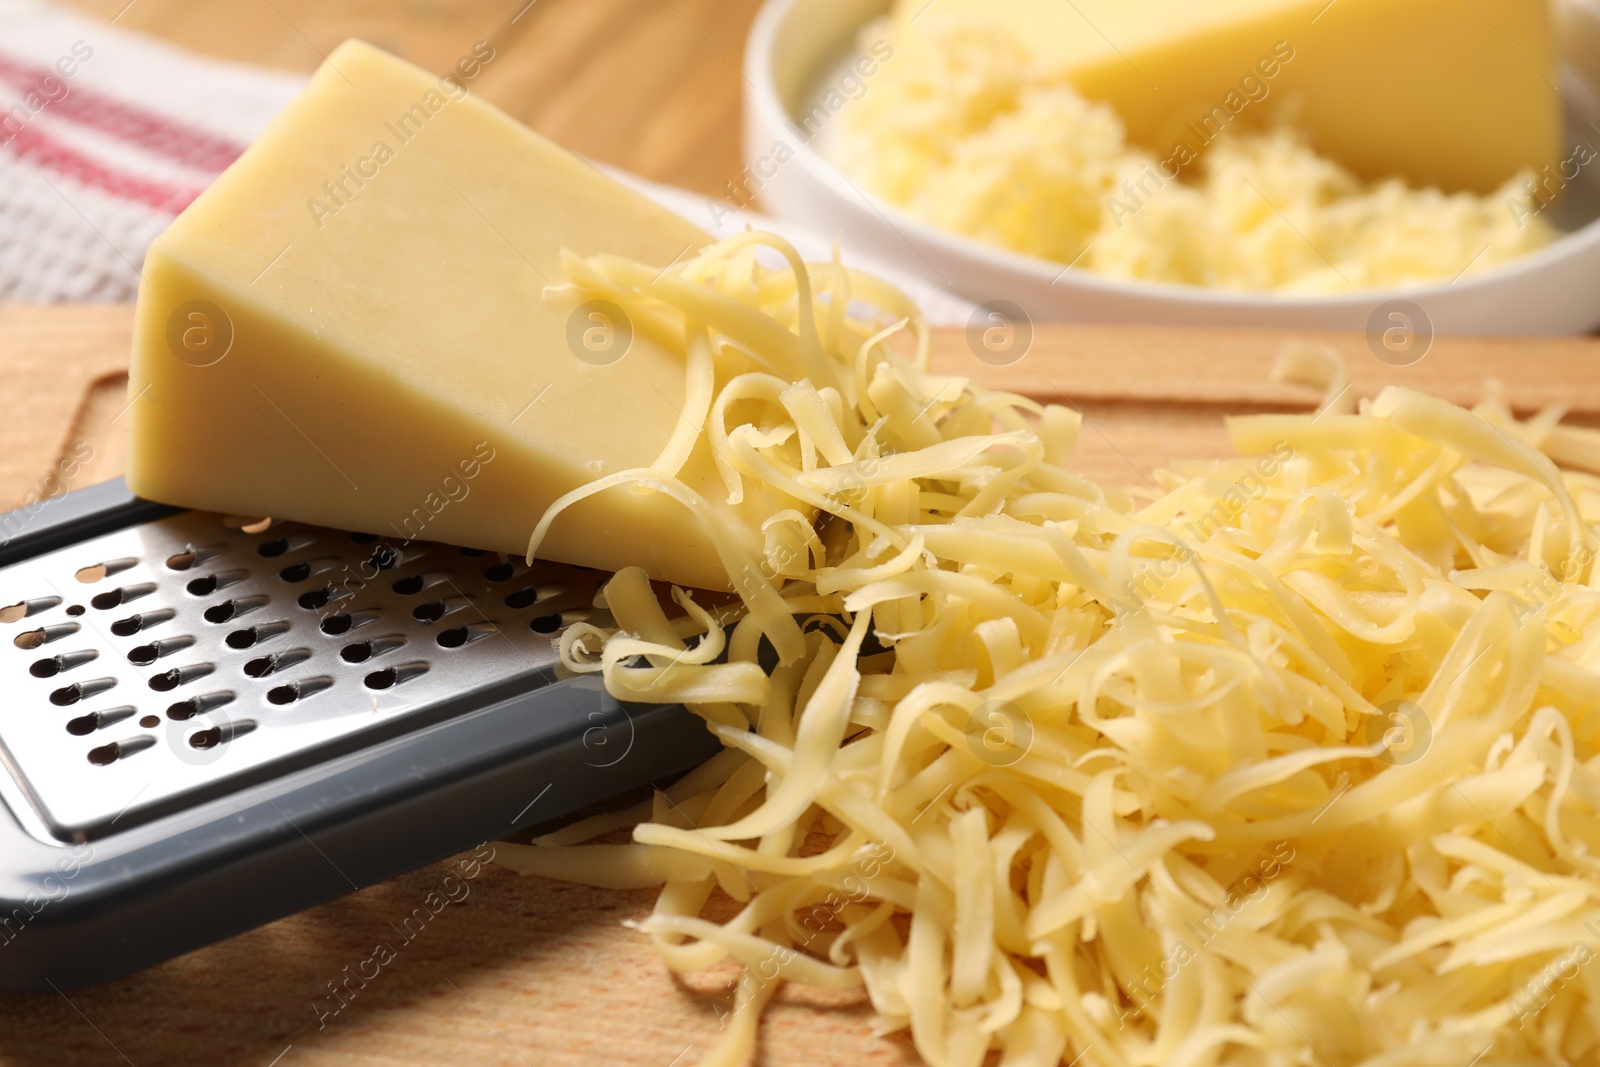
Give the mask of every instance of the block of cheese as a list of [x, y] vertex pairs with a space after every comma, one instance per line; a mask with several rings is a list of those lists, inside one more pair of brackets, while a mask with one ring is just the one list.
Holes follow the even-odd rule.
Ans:
[[[417, 538], [521, 554], [545, 506], [561, 494], [607, 473], [652, 464], [678, 422], [686, 385], [682, 349], [569, 297], [543, 295], [545, 286], [565, 281], [558, 253], [612, 253], [663, 266], [710, 242], [708, 235], [536, 135], [474, 96], [461, 72], [439, 79], [358, 41], [342, 45], [256, 143], [157, 239], [146, 261], [132, 358], [130, 488], [148, 499], [234, 514], [272, 516], [379, 534], [397, 543]], [[660, 495], [620, 486], [582, 502], [557, 520], [540, 556], [609, 569], [640, 564], [658, 578], [714, 589], [729, 585], [703, 521], [726, 522], [755, 550], [767, 507], [759, 493], [732, 509], [702, 437], [680, 477], [711, 504], [705, 518]]]
[[1130, 139], [1182, 165], [1187, 154], [1198, 154], [1223, 131], [1241, 123], [1254, 126], [1280, 114], [1309, 135], [1313, 148], [1370, 180], [1398, 176], [1417, 186], [1437, 186], [1447, 191], [1491, 192], [1523, 168], [1537, 169], [1561, 157], [1561, 105], [1556, 83], [1557, 47], [1548, 0], [1094, 0], [897, 0], [899, 18], [1003, 26], [1042, 61], [1059, 66], [1083, 95], [1112, 104], [1127, 126]]

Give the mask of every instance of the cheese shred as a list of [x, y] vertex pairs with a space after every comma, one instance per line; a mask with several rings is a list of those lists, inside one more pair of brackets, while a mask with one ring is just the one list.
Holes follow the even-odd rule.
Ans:
[[[821, 126], [814, 143], [850, 182], [927, 223], [987, 244], [1115, 278], [1253, 292], [1316, 294], [1448, 280], [1489, 270], [1549, 245], [1560, 233], [1529, 197], [1536, 175], [1524, 170], [1490, 193], [1412, 187], [1399, 177], [1369, 182], [1315, 149], [1284, 96], [1241, 112], [1215, 107], [1227, 119], [1219, 133], [1207, 117], [1158, 146], [1136, 144], [1112, 104], [1080, 94], [1069, 71], [1036, 56], [1028, 43], [985, 21], [915, 17], [877, 20], [861, 30], [858, 62], [886, 49], [894, 59], [877, 66], [867, 91], [838, 99], [836, 120]], [[1197, 115], [1223, 102], [1187, 100]]]
[[[498, 853], [515, 870], [611, 886], [663, 886], [653, 913], [636, 924], [675, 972], [735, 963], [741, 976], [708, 1066], [745, 1063], [755, 1050], [758, 1017], [783, 981], [860, 995], [934, 1067], [1001, 1065], [1487, 1067], [1600, 1060], [1600, 827], [1600, 479], [1556, 466], [1600, 467], [1596, 442], [1547, 415], [1519, 421], [1497, 397], [1470, 411], [1399, 387], [1352, 403], [1343, 369], [1301, 351], [1280, 370], [1329, 389], [1328, 406], [1314, 415], [1249, 415], [1228, 422], [1237, 458], [1176, 464], [1152, 491], [1101, 487], [1068, 469], [1077, 414], [927, 371], [927, 328], [908, 299], [836, 262], [808, 265], [771, 235], [746, 234], [663, 270], [606, 257], [568, 261], [573, 297], [602, 293], [639, 318], [681, 329], [696, 436], [675, 435], [658, 463], [569, 494], [539, 523], [529, 554], [571, 501], [617, 482], [708, 512], [674, 476], [691, 447], [712, 449], [730, 498], [771, 489], [800, 506], [772, 516], [760, 551], [712, 530], [738, 599], [653, 589], [639, 569], [621, 571], [603, 592], [616, 627], [573, 626], [560, 639], [566, 668], [599, 674], [619, 699], [686, 703], [724, 743], [723, 753], [649, 802]], [[578, 843], [635, 822], [632, 845]]]

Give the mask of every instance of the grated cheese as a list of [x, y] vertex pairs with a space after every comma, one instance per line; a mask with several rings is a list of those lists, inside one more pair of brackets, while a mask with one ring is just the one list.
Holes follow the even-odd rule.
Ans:
[[1313, 150], [1288, 125], [1253, 133], [1224, 132], [1201, 156], [1164, 157], [1126, 142], [1123, 124], [1110, 105], [1083, 99], [1065, 78], [995, 26], [883, 20], [863, 31], [862, 39], [894, 49], [865, 92], [843, 105], [837, 120], [820, 130], [818, 146], [841, 170], [870, 191], [941, 228], [993, 245], [1120, 278], [1256, 291], [1323, 292], [1418, 282], [1480, 272], [1546, 245], [1556, 234], [1546, 220], [1526, 208], [1525, 173], [1488, 196], [1409, 188], [1400, 179], [1367, 183]]
[[[664, 886], [652, 915], [637, 924], [676, 972], [738, 963], [734, 1014], [703, 1064], [737, 1065], [754, 1052], [757, 1018], [783, 980], [860, 993], [936, 1067], [976, 1067], [993, 1051], [1004, 1065], [1490, 1067], [1600, 1059], [1600, 833], [1600, 478], [1558, 470], [1542, 446], [1600, 461], [1593, 437], [1560, 438], [1552, 414], [1519, 421], [1497, 397], [1471, 411], [1401, 388], [1350, 404], [1344, 371], [1315, 349], [1290, 352], [1280, 372], [1330, 389], [1330, 405], [1314, 416], [1252, 415], [1229, 420], [1236, 459], [1177, 464], [1151, 492], [1101, 487], [1067, 470], [1077, 414], [927, 372], [927, 329], [908, 300], [835, 262], [805, 266], [779, 238], [749, 233], [664, 270], [602, 258], [568, 262], [577, 298], [603, 293], [638, 319], [671, 325], [713, 377], [691, 387], [733, 494], [771, 487], [814, 510], [773, 515], [761, 560], [720, 539], [739, 601], [707, 605], [676, 589], [672, 615], [639, 569], [621, 571], [603, 591], [617, 628], [575, 624], [560, 639], [562, 662], [631, 701], [685, 702], [725, 744], [722, 754], [646, 804], [496, 854], [513, 869], [614, 887]], [[657, 466], [608, 478], [705, 510], [668, 472], [682, 450], [675, 440]], [[728, 378], [730, 348], [772, 369]], [[634, 822], [633, 845], [580, 844]], [[715, 893], [739, 905], [725, 923], [705, 917]], [[533, 554], [570, 499], [553, 505], [529, 544]], [[778, 655], [771, 671], [756, 665], [763, 637]]]

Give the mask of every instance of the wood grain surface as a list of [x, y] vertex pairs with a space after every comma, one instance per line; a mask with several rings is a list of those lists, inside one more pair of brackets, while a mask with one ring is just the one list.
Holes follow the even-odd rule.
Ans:
[[[449, 907], [332, 1018], [327, 983], [339, 983], [444, 876], [443, 865], [410, 874], [98, 989], [60, 996], [0, 996], [0, 1064], [198, 1064], [305, 1064], [612, 1064], [654, 1067], [691, 1063], [716, 1037], [731, 969], [683, 982], [669, 975], [640, 938], [620, 924], [649, 910], [652, 893], [597, 891], [488, 869], [465, 903]], [[1291, 335], [1245, 332], [1208, 333], [1101, 327], [1052, 327], [1040, 329], [1026, 355], [999, 368], [977, 360], [963, 331], [940, 331], [935, 338], [936, 366], [997, 386], [1074, 403], [1086, 414], [1079, 466], [1099, 479], [1138, 483], [1169, 458], [1225, 454], [1222, 415], [1229, 410], [1306, 410], [1319, 398], [1316, 390], [1271, 382], [1268, 371]], [[87, 442], [95, 451], [85, 482], [118, 474], [125, 447], [120, 423], [131, 308], [65, 306], [0, 308], [0, 365], [26, 385], [0, 430], [0, 498], [14, 502], [42, 481], [58, 456]], [[1343, 354], [1361, 396], [1397, 380], [1458, 400], [1475, 399], [1487, 378], [1499, 378], [1514, 404], [1527, 410], [1561, 399], [1586, 423], [1600, 418], [1600, 341], [1503, 341], [1444, 338], [1412, 368], [1379, 364], [1360, 337], [1314, 337]], [[902, 1036], [878, 1036], [881, 1019], [863, 1002], [789, 989], [775, 1003], [761, 1043], [763, 1064], [912, 1064], [918, 1060]]]
[[481, 40], [495, 47], [495, 58], [473, 84], [473, 91], [561, 145], [649, 178], [716, 195], [740, 174], [739, 128], [743, 83], [741, 51], [760, 0], [71, 0], [72, 6], [126, 28], [156, 34], [195, 52], [219, 58], [310, 73], [340, 42], [359, 36], [428, 70], [444, 72]]
[[[1519, 412], [1528, 413], [1558, 402], [1569, 406], [1568, 422], [1600, 426], [1600, 339], [1439, 337], [1423, 359], [1408, 367], [1394, 367], [1378, 361], [1361, 335], [1265, 331], [1042, 325], [1016, 360], [1000, 367], [977, 358], [964, 330], [935, 330], [933, 349], [934, 370], [972, 377], [992, 387], [1070, 403], [1086, 414], [1077, 457], [1081, 471], [1101, 481], [1144, 484], [1169, 459], [1227, 455], [1223, 416], [1261, 410], [1310, 410], [1322, 397], [1318, 390], [1272, 379], [1272, 366], [1290, 342], [1325, 346], [1348, 366], [1356, 396], [1374, 396], [1385, 384], [1407, 384], [1461, 404], [1476, 403], [1493, 380]], [[10, 507], [41, 490], [56, 460], [87, 443], [94, 456], [73, 485], [88, 485], [121, 473], [126, 446], [120, 419], [125, 403], [126, 359], [131, 340], [132, 308], [96, 305], [42, 307], [0, 304], [0, 373], [16, 376], [18, 402], [0, 434], [0, 507]]]
[[[731, 966], [684, 982], [668, 974], [641, 937], [621, 925], [648, 912], [654, 893], [599, 891], [485, 868], [464, 903], [448, 906], [367, 986], [344, 986], [346, 969], [369, 957], [451, 868], [440, 863], [99, 988], [62, 995], [0, 995], [0, 1064], [33, 1067], [121, 1065], [384, 1065], [417, 1064], [687, 1067], [711, 1046], [730, 1001]], [[1578, 422], [1600, 423], [1600, 341], [1440, 338], [1421, 363], [1397, 369], [1378, 362], [1360, 337], [1093, 327], [1041, 327], [1024, 356], [1000, 368], [977, 360], [963, 331], [939, 331], [933, 344], [937, 369], [1078, 406], [1087, 417], [1078, 458], [1083, 471], [1112, 482], [1139, 483], [1170, 458], [1225, 455], [1222, 416], [1228, 411], [1309, 410], [1318, 391], [1270, 381], [1270, 366], [1289, 340], [1323, 342], [1343, 354], [1360, 396], [1399, 381], [1460, 401], [1478, 397], [1486, 379], [1500, 379], [1513, 404], [1527, 411], [1558, 399], [1571, 404]], [[95, 451], [85, 482], [118, 474], [125, 448], [121, 423], [131, 307], [0, 307], [0, 367], [23, 385], [0, 427], [0, 499], [13, 502], [42, 480], [58, 456], [87, 442]], [[788, 988], [779, 994], [763, 1028], [759, 1063], [766, 1065], [911, 1065], [920, 1062], [906, 1039], [890, 1031], [865, 1001]], [[330, 981], [354, 992], [333, 1016]]]
[[[647, 913], [653, 893], [599, 891], [484, 869], [465, 902], [447, 907], [336, 1015], [325, 1016], [330, 992], [441, 880], [451, 865], [439, 863], [97, 989], [61, 995], [0, 995], [0, 1066], [117, 1065], [580, 1065], [687, 1067], [710, 1047], [729, 1001], [730, 968], [685, 982], [672, 978], [623, 921]], [[309, 72], [345, 37], [360, 36], [430, 69], [443, 70], [479, 39], [494, 42], [498, 57], [478, 85], [487, 98], [560, 144], [651, 178], [715, 195], [739, 174], [740, 53], [758, 0], [70, 0], [79, 9], [213, 56]], [[1024, 357], [1004, 368], [977, 361], [960, 331], [938, 335], [939, 367], [1009, 389], [1066, 398], [1087, 416], [1078, 463], [1095, 478], [1138, 483], [1170, 457], [1220, 455], [1226, 446], [1220, 417], [1228, 410], [1306, 410], [1317, 401], [1316, 390], [1271, 383], [1267, 373], [1286, 335], [1042, 328]], [[0, 372], [6, 409], [0, 420], [0, 507], [42, 490], [58, 458], [86, 444], [95, 452], [78, 481], [83, 485], [120, 473], [126, 450], [121, 421], [132, 310], [118, 306], [37, 308], [0, 306]], [[1589, 341], [1514, 342], [1442, 338], [1416, 367], [1390, 368], [1376, 362], [1360, 337], [1334, 337], [1364, 395], [1391, 381], [1406, 381], [1458, 401], [1478, 396], [1486, 378], [1502, 378], [1514, 403], [1528, 410], [1558, 399], [1573, 404], [1578, 422], [1600, 422], [1600, 347]], [[759, 1062], [769, 1065], [911, 1065], [919, 1058], [866, 1004], [791, 988], [779, 992], [762, 1031]]]

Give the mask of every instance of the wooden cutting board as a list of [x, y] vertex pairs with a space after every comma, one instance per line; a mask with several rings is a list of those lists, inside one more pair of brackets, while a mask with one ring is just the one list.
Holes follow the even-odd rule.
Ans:
[[[1039, 327], [1030, 346], [1010, 364], [996, 367], [977, 358], [965, 330], [936, 329], [932, 351], [936, 371], [972, 377], [992, 387], [1074, 404], [1087, 416], [1077, 456], [1081, 471], [1097, 479], [1138, 484], [1169, 459], [1227, 455], [1222, 415], [1259, 410], [1312, 410], [1321, 397], [1318, 390], [1272, 380], [1272, 364], [1290, 341], [1325, 345], [1344, 359], [1357, 396], [1372, 396], [1386, 384], [1406, 384], [1466, 405], [1481, 399], [1487, 382], [1497, 380], [1516, 409], [1525, 413], [1558, 403], [1569, 404], [1571, 423], [1600, 426], [1600, 338], [1505, 339], [1440, 337], [1421, 361], [1404, 368], [1379, 362], [1362, 335], [1047, 325]], [[94, 455], [73, 484], [86, 485], [121, 474], [125, 452], [125, 370], [131, 335], [131, 307], [100, 305], [62, 307], [0, 305], [0, 364], [10, 399], [0, 429], [0, 508], [14, 506], [43, 488], [56, 459], [88, 446]]]
[[[427, 1064], [687, 1067], [710, 1047], [729, 1001], [730, 968], [682, 982], [668, 974], [640, 936], [620, 925], [649, 911], [653, 893], [601, 891], [517, 876], [492, 866], [470, 884], [470, 897], [445, 909], [372, 980], [332, 1016], [329, 983], [342, 983], [428, 894], [447, 873], [443, 863], [406, 875], [101, 988], [59, 996], [0, 995], [0, 1065], [178, 1065]], [[938, 332], [935, 365], [997, 387], [1071, 402], [1086, 414], [1079, 458], [1083, 471], [1104, 480], [1139, 484], [1169, 458], [1227, 454], [1221, 419], [1229, 411], [1310, 410], [1319, 398], [1313, 389], [1272, 382], [1269, 371], [1290, 334], [1050, 326], [1039, 330], [1026, 356], [1003, 368], [976, 359], [962, 330]], [[130, 307], [0, 307], [0, 373], [5, 374], [5, 417], [0, 420], [0, 500], [12, 505], [39, 487], [58, 458], [85, 444], [95, 450], [81, 484], [120, 474], [125, 454], [125, 369], [131, 331]], [[1398, 381], [1462, 403], [1479, 398], [1487, 379], [1499, 379], [1514, 405], [1525, 412], [1556, 402], [1570, 404], [1575, 422], [1600, 426], [1600, 340], [1439, 339], [1424, 360], [1408, 368], [1391, 368], [1375, 359], [1361, 336], [1297, 336], [1334, 347], [1348, 364], [1359, 396]], [[761, 1064], [774, 1065], [916, 1064], [910, 1044], [862, 1001], [788, 988], [777, 997], [762, 1033]]]

